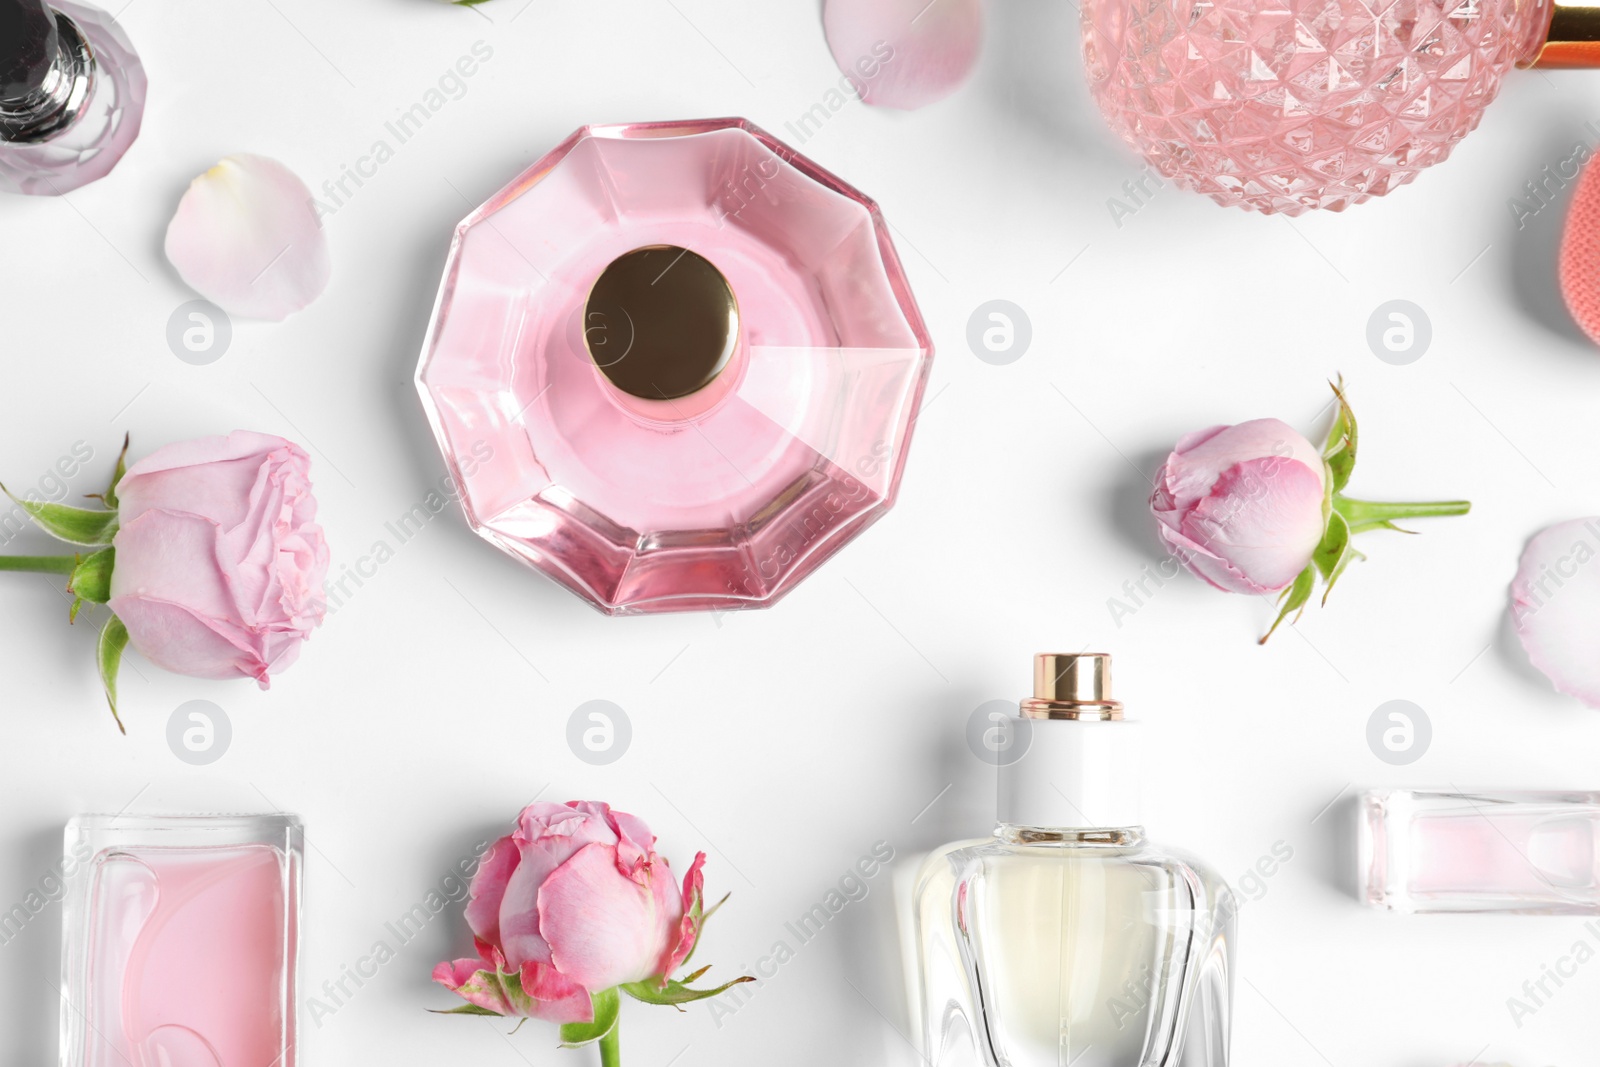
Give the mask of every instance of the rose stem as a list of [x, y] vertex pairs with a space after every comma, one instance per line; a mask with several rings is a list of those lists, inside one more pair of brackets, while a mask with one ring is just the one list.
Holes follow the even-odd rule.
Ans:
[[1471, 510], [1470, 502], [1463, 501], [1386, 503], [1358, 500], [1340, 496], [1335, 501], [1335, 508], [1348, 522], [1353, 529], [1357, 527], [1366, 528], [1397, 519], [1465, 515]]
[[18, 571], [51, 573], [71, 575], [80, 561], [77, 556], [0, 556], [0, 571]]
[[599, 1040], [599, 1047], [602, 1067], [620, 1067], [619, 1034], [620, 1023], [613, 1025], [610, 1031]]

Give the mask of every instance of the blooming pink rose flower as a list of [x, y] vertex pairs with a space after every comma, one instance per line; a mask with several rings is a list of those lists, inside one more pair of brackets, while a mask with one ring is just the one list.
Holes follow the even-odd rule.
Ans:
[[472, 881], [466, 915], [480, 957], [438, 964], [432, 978], [474, 1005], [506, 1016], [527, 1016], [560, 1023], [593, 1021], [591, 995], [621, 984], [652, 980], [662, 986], [690, 953], [699, 937], [704, 853], [698, 853], [679, 890], [666, 860], [654, 851], [655, 837], [641, 819], [593, 802], [534, 803], [521, 812], [515, 832], [495, 842]]
[[1223, 591], [1259, 594], [1277, 592], [1290, 584], [1306, 568], [1325, 533], [1324, 501], [1326, 494], [1324, 463], [1319, 451], [1299, 433], [1277, 419], [1259, 419], [1232, 426], [1218, 426], [1183, 437], [1158, 474], [1150, 503], [1166, 545], [1190, 571]]
[[119, 514], [109, 606], [126, 627], [132, 644], [150, 661], [169, 671], [205, 678], [251, 677], [267, 689], [270, 676], [294, 663], [302, 643], [325, 616], [323, 588], [330, 555], [316, 517], [307, 454], [297, 446], [276, 436], [241, 431], [167, 446], [131, 466], [116, 487]]

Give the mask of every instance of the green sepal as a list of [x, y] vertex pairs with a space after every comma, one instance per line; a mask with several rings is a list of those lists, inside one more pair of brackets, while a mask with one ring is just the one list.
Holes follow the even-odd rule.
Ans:
[[498, 1013], [474, 1004], [465, 1003], [455, 1008], [449, 1009], [428, 1009], [431, 1013], [477, 1016], [485, 1016], [500, 1017]]
[[1342, 377], [1338, 383], [1330, 383], [1336, 398], [1338, 410], [1322, 453], [1331, 477], [1328, 490], [1329, 495], [1340, 492], [1349, 482], [1356, 462], [1358, 439], [1358, 428], [1355, 416], [1343, 392]]
[[739, 984], [756, 981], [752, 975], [741, 976], [714, 988], [706, 989], [692, 989], [688, 984], [703, 975], [710, 967], [705, 967], [691, 974], [683, 981], [669, 980], [664, 987], [658, 987], [658, 982], [648, 981], [624, 984], [618, 988], [635, 999], [648, 1004], [676, 1006], [716, 996]]
[[574, 1048], [595, 1042], [606, 1036], [617, 1026], [620, 1009], [620, 999], [616, 986], [591, 995], [594, 1014], [594, 1021], [586, 1023], [563, 1023], [560, 1028], [561, 1046], [567, 1048]]
[[116, 550], [109, 547], [100, 550], [82, 559], [69, 578], [68, 591], [74, 598], [70, 616], [74, 622], [83, 602], [103, 604], [110, 600], [110, 586]]
[[1325, 606], [1334, 586], [1352, 561], [1366, 558], [1351, 544], [1352, 530], [1343, 515], [1336, 511], [1331, 514], [1323, 541], [1313, 555], [1313, 562], [1326, 582], [1321, 602]]
[[0, 485], [0, 489], [28, 514], [38, 526], [56, 538], [78, 546], [95, 547], [109, 544], [116, 532], [118, 515], [116, 511], [82, 509], [54, 503], [30, 501], [17, 497]]
[[1281, 610], [1268, 632], [1258, 642], [1264, 645], [1283, 621], [1292, 613], [1303, 610], [1310, 598], [1314, 588], [1317, 571], [1317, 566], [1311, 563], [1297, 577], [1293, 584], [1285, 589], [1280, 595]]
[[1341, 514], [1335, 511], [1330, 514], [1322, 541], [1313, 553], [1312, 562], [1325, 580], [1331, 582], [1336, 572], [1341, 569], [1341, 563], [1349, 549], [1351, 532], [1349, 525]]
[[[693, 957], [695, 952], [703, 941], [704, 928], [706, 923], [729, 898], [731, 893], [727, 894], [708, 910], [703, 909], [704, 904], [703, 893], [697, 892], [687, 911], [687, 915], [692, 919], [695, 931], [695, 941], [679, 966], [686, 965]], [[683, 981], [693, 981], [703, 970]]]
[[127, 464], [126, 459], [129, 448], [130, 436], [125, 434], [124, 442], [111, 480], [106, 490], [99, 497], [108, 509], [116, 510], [119, 505], [117, 489], [127, 470]]
[[117, 706], [117, 678], [123, 653], [129, 641], [129, 632], [118, 616], [112, 615], [102, 629], [98, 645], [98, 660], [100, 673], [106, 696], [112, 713], [120, 731], [125, 735], [127, 731], [120, 718]]

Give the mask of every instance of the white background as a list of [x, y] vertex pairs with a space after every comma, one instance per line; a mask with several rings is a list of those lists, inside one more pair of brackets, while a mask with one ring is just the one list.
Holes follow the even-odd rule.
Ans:
[[[993, 784], [962, 741], [967, 717], [982, 701], [1023, 696], [1034, 651], [1099, 647], [1116, 654], [1120, 695], [1149, 728], [1148, 825], [1236, 878], [1283, 841], [1295, 854], [1243, 913], [1234, 1046], [1240, 1067], [1442, 1067], [1476, 1057], [1534, 1067], [1594, 1063], [1600, 964], [1594, 961], [1519, 1029], [1505, 1001], [1584, 936], [1580, 919], [1397, 916], [1361, 909], [1351, 895], [1350, 797], [1369, 784], [1594, 787], [1600, 719], [1531, 672], [1506, 627], [1506, 589], [1525, 539], [1547, 522], [1600, 512], [1594, 432], [1600, 360], [1562, 313], [1552, 270], [1566, 195], [1519, 230], [1507, 201], [1544, 168], [1593, 143], [1600, 88], [1593, 75], [1520, 73], [1452, 160], [1384, 201], [1294, 222], [1226, 210], [1169, 186], [1118, 228], [1106, 203], [1140, 167], [1103, 129], [1082, 85], [1074, 10], [1062, 2], [1011, 0], [993, 5], [981, 69], [961, 94], [916, 114], [846, 106], [803, 149], [882, 202], [939, 349], [898, 507], [771, 612], [611, 620], [476, 540], [452, 511], [407, 544], [323, 629], [271, 691], [167, 675], [132, 656], [122, 675], [127, 738], [115, 732], [94, 676], [95, 618], [69, 628], [59, 580], [16, 574], [1, 582], [0, 906], [19, 902], [57, 860], [63, 822], [76, 811], [297, 810], [310, 827], [304, 992], [314, 994], [530, 799], [600, 798], [647, 818], [679, 867], [706, 848], [709, 892], [734, 891], [697, 957], [725, 976], [751, 965], [878, 840], [901, 855], [989, 830]], [[580, 124], [741, 113], [780, 135], [838, 82], [814, 4], [805, 0], [494, 0], [475, 13], [421, 0], [131, 0], [122, 16], [151, 77], [144, 134], [111, 177], [64, 198], [2, 200], [0, 476], [26, 489], [81, 439], [96, 451], [73, 492], [100, 490], [125, 429], [139, 455], [169, 441], [243, 428], [282, 433], [309, 448], [335, 565], [355, 561], [444, 474], [410, 381], [453, 223]], [[1259, 649], [1268, 605], [1176, 580], [1118, 628], [1106, 602], [1160, 554], [1142, 501], [1164, 448], [1198, 426], [1271, 415], [1320, 434], [1329, 377], [1343, 372], [1364, 431], [1353, 494], [1380, 499], [1470, 497], [1472, 517], [1423, 523], [1421, 537], [1375, 534], [1327, 607]], [[274, 155], [316, 187], [351, 163], [480, 39], [495, 56], [327, 225], [336, 272], [323, 298], [282, 325], [239, 324], [227, 356], [206, 368], [179, 362], [164, 341], [168, 315], [190, 295], [161, 255], [163, 228], [189, 178], [232, 151]], [[631, 1067], [908, 1063], [890, 878], [884, 875], [729, 1018], [626, 1004], [622, 1042]], [[590, 1064], [595, 1052], [558, 1052], [552, 1029], [427, 1015], [454, 1002], [428, 972], [471, 945], [454, 906], [333, 1017], [305, 1025], [303, 1064]], [[0, 951], [0, 1064], [33, 1067], [54, 1059], [59, 912], [50, 908]], [[1421, 763], [1393, 769], [1368, 751], [1364, 727], [1374, 707], [1398, 697], [1427, 709], [1436, 737]], [[572, 709], [597, 697], [620, 703], [634, 723], [632, 750], [606, 769], [580, 764], [564, 742]], [[212, 768], [189, 768], [167, 749], [166, 720], [189, 699], [215, 701], [233, 720], [233, 748]], [[968, 315], [991, 298], [1014, 300], [1032, 316], [1032, 348], [1009, 367], [980, 362], [964, 342]], [[1435, 335], [1424, 359], [1400, 368], [1376, 360], [1363, 336], [1374, 308], [1399, 297], [1425, 308]]]

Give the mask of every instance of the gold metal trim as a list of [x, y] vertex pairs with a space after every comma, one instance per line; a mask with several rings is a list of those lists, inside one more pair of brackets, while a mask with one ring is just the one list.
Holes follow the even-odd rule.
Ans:
[[1532, 59], [1523, 62], [1521, 66], [1544, 68], [1583, 68], [1600, 67], [1600, 0], [1553, 0], [1550, 6], [1550, 16], [1541, 42]]
[[1111, 697], [1111, 656], [1103, 653], [1086, 653], [1072, 654], [1046, 653], [1035, 656], [1034, 696], [1021, 702], [1021, 715], [1034, 719], [1082, 721], [1118, 721], [1123, 719], [1123, 705]]

